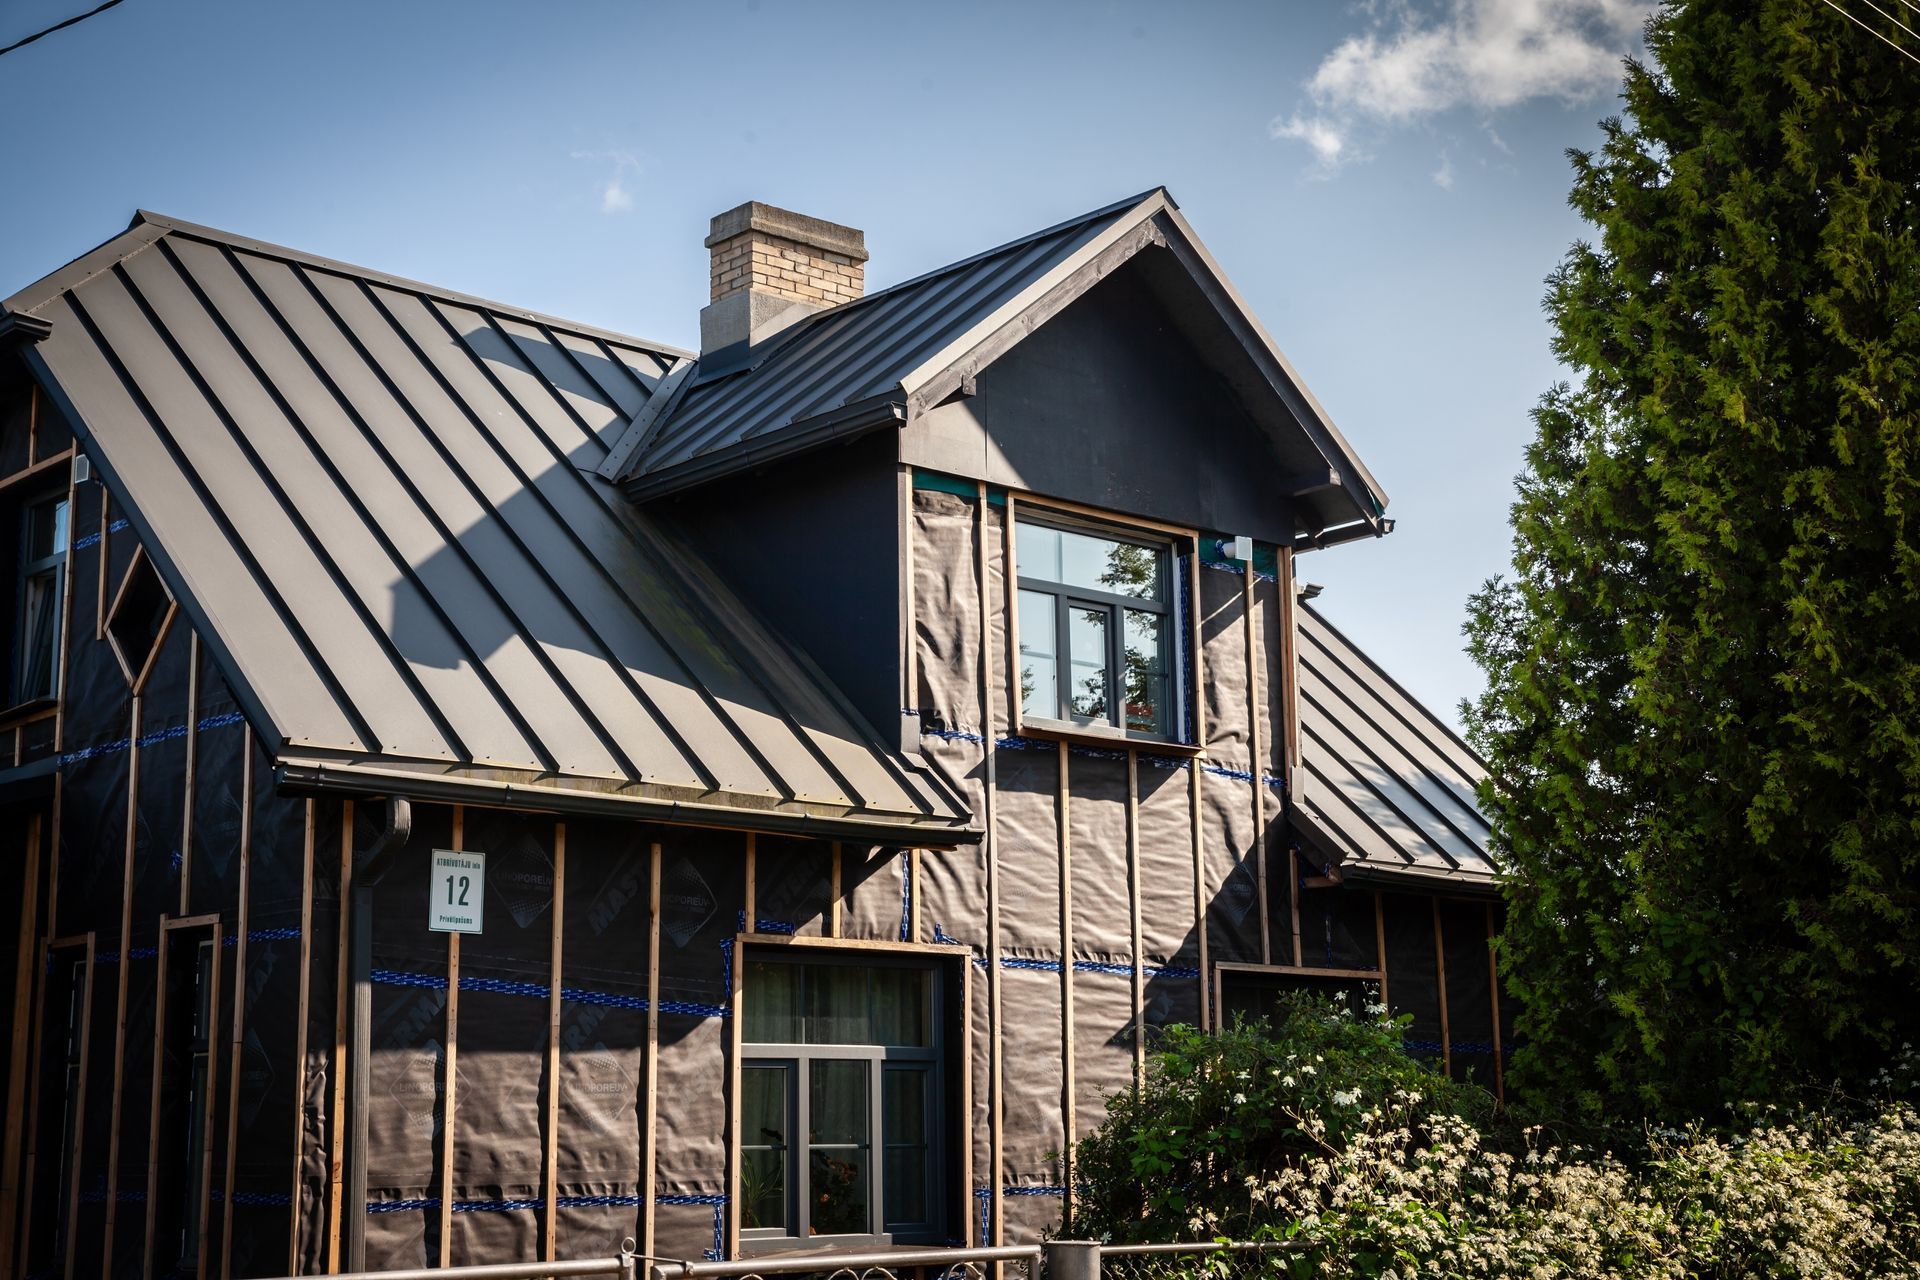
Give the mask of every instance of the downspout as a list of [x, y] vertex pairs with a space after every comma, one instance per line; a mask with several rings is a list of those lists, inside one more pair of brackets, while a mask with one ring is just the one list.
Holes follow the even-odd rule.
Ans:
[[355, 867], [352, 892], [350, 938], [353, 999], [349, 1080], [351, 1132], [348, 1153], [347, 1199], [343, 1211], [347, 1216], [347, 1271], [360, 1272], [366, 1269], [366, 1220], [369, 1126], [373, 890], [395, 862], [411, 833], [411, 810], [408, 798], [390, 795], [383, 829]]

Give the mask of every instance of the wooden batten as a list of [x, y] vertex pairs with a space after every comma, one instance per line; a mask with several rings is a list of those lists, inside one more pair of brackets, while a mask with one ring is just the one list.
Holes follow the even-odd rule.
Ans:
[[0, 496], [18, 487], [30, 484], [35, 480], [48, 475], [56, 474], [62, 463], [70, 463], [74, 451], [70, 448], [60, 453], [32, 461], [27, 465], [0, 478]]
[[1494, 905], [1490, 902], [1484, 905], [1488, 948], [1488, 967], [1496, 1102], [1504, 1106], [1504, 1058], [1502, 1037], [1497, 956], [1494, 943], [1496, 931]]
[[910, 850], [907, 870], [908, 880], [908, 937], [904, 940], [916, 943], [921, 942], [921, 910], [922, 876], [921, 872], [922, 850], [916, 847]]
[[1294, 568], [1294, 550], [1290, 547], [1278, 547], [1277, 552], [1281, 668], [1284, 684], [1280, 692], [1285, 736], [1284, 754], [1289, 773], [1300, 764], [1300, 744], [1297, 643], [1297, 603]]
[[659, 1009], [660, 999], [661, 881], [662, 846], [656, 841], [650, 845], [650, 906], [649, 917], [647, 1031], [644, 1089], [645, 1124], [642, 1158], [642, 1231], [641, 1254], [650, 1257], [654, 1254], [656, 1227], [655, 1199], [657, 1180]]
[[1432, 903], [1440, 1036], [1444, 1073], [1451, 1076], [1451, 1048], [1445, 963], [1444, 934], [1439, 900], [1435, 898]]
[[749, 831], [745, 836], [743, 902], [743, 932], [750, 934], [757, 933], [757, 836]]
[[[203, 1131], [210, 1139], [203, 1144], [197, 1238], [198, 1242], [194, 1273], [198, 1280], [206, 1280], [213, 1260], [208, 1230], [212, 1205], [213, 1145], [211, 1138], [216, 1120], [220, 1058], [210, 1038], [204, 1108], [202, 1117]], [[215, 949], [214, 961], [210, 967], [208, 1008], [214, 1025], [209, 1034], [216, 1034], [220, 1007], [222, 966], [219, 961], [219, 953], [223, 940], [223, 927], [217, 917], [212, 923], [212, 938]]]
[[830, 899], [828, 915], [825, 921], [827, 936], [838, 939], [842, 934], [843, 906], [843, 853], [841, 841], [834, 841], [831, 845], [830, 864]]
[[159, 1166], [160, 1124], [164, 1071], [172, 932], [163, 916], [158, 937], [156, 994], [154, 1004], [154, 1034], [149, 1089], [149, 1121], [145, 1185], [147, 1189], [141, 1269], [142, 1280], [149, 1280], [152, 1275], [161, 1171]]
[[226, 1126], [226, 1155], [219, 1272], [221, 1280], [230, 1278], [239, 1133], [240, 1071], [243, 1058], [245, 1030], [245, 999], [250, 917], [250, 889], [253, 804], [252, 799], [254, 746], [251, 726], [243, 728], [238, 890], [231, 1026], [231, 1059], [228, 1084], [228, 1110]]
[[347, 1066], [350, 987], [350, 925], [353, 908], [353, 856], [354, 800], [343, 800], [339, 857], [339, 904], [336, 947], [336, 1002], [331, 1074], [332, 1094], [329, 1107], [329, 1155], [328, 1159], [326, 1267], [329, 1273], [338, 1274], [342, 1267], [342, 1209], [347, 1137]]
[[123, 1112], [129, 984], [132, 965], [130, 956], [141, 753], [139, 746], [142, 720], [142, 700], [137, 691], [131, 699], [128, 747], [128, 776], [124, 829], [122, 890], [116, 983], [116, 1004], [106, 1181], [106, 1204], [101, 1242], [101, 1275], [113, 1275], [113, 1246], [117, 1223], [121, 1118]]
[[[1018, 498], [1008, 493], [1003, 520], [1001, 555], [1005, 580], [1009, 585], [1005, 627], [1006, 641], [1005, 660], [1009, 683], [1009, 732], [1018, 737], [1024, 730], [1024, 700], [1012, 692], [1021, 686], [1015, 674], [1023, 670], [1020, 660], [1017, 596], [1017, 553], [1015, 541]], [[990, 622], [986, 622], [981, 640], [983, 645], [990, 640]]]
[[1252, 778], [1252, 800], [1257, 909], [1259, 918], [1260, 955], [1263, 963], [1272, 963], [1272, 954], [1269, 880], [1266, 850], [1266, 809], [1265, 780], [1267, 768], [1263, 729], [1267, 714], [1261, 700], [1260, 666], [1262, 657], [1258, 624], [1256, 594], [1257, 576], [1250, 557], [1243, 566], [1243, 610], [1249, 719], [1250, 771]]
[[1201, 769], [1197, 761], [1189, 770], [1189, 812], [1192, 841], [1194, 912], [1199, 974], [1199, 1022], [1201, 1031], [1212, 1029], [1211, 1010], [1209, 951], [1207, 932], [1207, 891], [1204, 864], [1203, 823], [1201, 801]]
[[1304, 964], [1304, 954], [1299, 897], [1300, 891], [1300, 880], [1297, 849], [1290, 844], [1288, 854], [1288, 872], [1289, 878], [1288, 895], [1290, 906], [1291, 935], [1293, 963], [1297, 966]]
[[[441, 1149], [439, 1165], [438, 1266], [444, 1269], [451, 1264], [451, 1225], [455, 1200], [454, 1163], [457, 1128], [457, 1069], [461, 933], [453, 932], [447, 935], [447, 998], [444, 1012], [445, 1026], [441, 1098], [442, 1102]], [[464, 849], [464, 808], [455, 804], [452, 811], [451, 845], [455, 851]]]
[[105, 639], [108, 610], [107, 583], [109, 564], [109, 554], [111, 511], [111, 494], [103, 487], [102, 494], [98, 551], [98, 573], [96, 585], [96, 612], [94, 640], [98, 642]]
[[312, 891], [315, 868], [316, 800], [309, 798], [304, 802], [302, 869], [299, 928], [298, 991], [296, 1022], [294, 1101], [294, 1145], [291, 1177], [290, 1232], [288, 1274], [297, 1274], [299, 1267], [299, 1245], [302, 1221], [301, 1206], [301, 1170], [305, 1140], [308, 1025], [310, 1004]]
[[[746, 957], [744, 943], [753, 920], [749, 914], [742, 932], [736, 937], [733, 948], [733, 974], [727, 996], [730, 1015], [726, 1032], [726, 1069], [727, 1073], [725, 1151], [727, 1187], [726, 1195], [724, 1257], [734, 1259], [740, 1257], [742, 1154], [741, 1115], [743, 1011]], [[749, 834], [742, 854], [749, 881], [753, 875], [754, 842]], [[834, 847], [837, 873], [839, 847], [837, 843]]]
[[915, 587], [915, 526], [913, 470], [910, 465], [900, 464], [897, 477], [899, 533], [901, 548], [901, 575], [900, 588], [903, 611], [902, 623], [905, 640], [902, 662], [903, 676], [902, 707], [918, 710], [917, 602]]
[[39, 812], [28, 816], [25, 863], [18, 889], [20, 897], [20, 926], [16, 946], [16, 981], [13, 995], [4, 1141], [0, 1141], [0, 1261], [12, 1257], [20, 1192], [19, 1170], [21, 1159], [29, 1048], [38, 1046], [37, 1023], [31, 1020], [37, 970], [33, 948], [39, 935], [38, 886], [42, 838], [46, 834]]
[[[73, 1103], [74, 1133], [84, 1133], [90, 1061], [93, 984], [97, 941], [95, 932], [85, 934], [83, 974], [84, 991], [82, 1001], [77, 1096]], [[78, 1204], [83, 1160], [75, 1158], [70, 1173], [66, 1202], [70, 1213]], [[62, 1271], [67, 1280], [74, 1280], [78, 1232], [68, 1231]]]
[[989, 586], [988, 491], [984, 481], [976, 487], [976, 581], [981, 620], [980, 665], [981, 730], [985, 781], [985, 835], [988, 900], [989, 1063], [990, 1243], [997, 1246], [1004, 1241], [1004, 1143], [1003, 1139], [1004, 1095], [1003, 1030], [999, 923], [996, 820], [997, 775], [995, 718], [993, 709], [994, 677], [991, 636], [993, 603]]
[[198, 729], [200, 644], [196, 630], [188, 632], [189, 663], [188, 694], [184, 748], [185, 757], [183, 782], [184, 798], [180, 853], [182, 861], [179, 880], [179, 899], [178, 914], [184, 916], [191, 910], [191, 887], [193, 867], [193, 823]]
[[1377, 958], [1380, 977], [1381, 1002], [1390, 1017], [1392, 1008], [1389, 993], [1389, 980], [1384, 922], [1383, 893], [1377, 890], [1373, 894]]
[[551, 913], [548, 1036], [546, 1072], [547, 1080], [543, 1127], [545, 1136], [543, 1201], [542, 1260], [552, 1261], [557, 1256], [558, 1148], [561, 1025], [562, 1013], [564, 915], [567, 835], [565, 822], [554, 823], [554, 870]]
[[1074, 941], [1072, 911], [1072, 849], [1070, 815], [1069, 747], [1065, 742], [1058, 744], [1057, 846], [1059, 852], [1062, 1016], [1062, 1091], [1064, 1143], [1062, 1153], [1064, 1211], [1070, 1220], [1075, 1202], [1076, 1143], [1077, 1139], [1075, 1042], [1074, 1035]]
[[1142, 876], [1140, 855], [1138, 797], [1138, 751], [1127, 752], [1127, 788], [1126, 819], [1130, 914], [1131, 991], [1133, 1036], [1133, 1074], [1136, 1089], [1144, 1085], [1145, 1065], [1144, 985]]

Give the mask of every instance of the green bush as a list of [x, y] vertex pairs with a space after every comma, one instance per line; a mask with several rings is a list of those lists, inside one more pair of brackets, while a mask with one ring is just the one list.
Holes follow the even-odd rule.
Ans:
[[1279, 1020], [1207, 1035], [1185, 1027], [1167, 1029], [1142, 1087], [1110, 1098], [1108, 1122], [1079, 1145], [1075, 1210], [1063, 1233], [1119, 1243], [1233, 1239], [1269, 1242], [1258, 1269], [1289, 1280], [1411, 1280], [1413, 1276], [1677, 1280], [1920, 1277], [1920, 1117], [1908, 1101], [1920, 1056], [1905, 1048], [1876, 1079], [1879, 1102], [1831, 1100], [1828, 1110], [1790, 1114], [1765, 1106], [1722, 1129], [1642, 1130], [1614, 1151], [1565, 1143], [1496, 1113], [1485, 1091], [1448, 1081], [1401, 1051], [1399, 1023], [1357, 1019], [1340, 1007], [1303, 997], [1283, 1005]]
[[1204, 1238], [1253, 1226], [1250, 1187], [1303, 1160], [1339, 1151], [1361, 1127], [1369, 1110], [1394, 1103], [1416, 1124], [1424, 1117], [1459, 1113], [1490, 1123], [1495, 1105], [1485, 1090], [1451, 1081], [1406, 1054], [1401, 1044], [1403, 1022], [1355, 1017], [1338, 1004], [1305, 995], [1283, 1000], [1275, 1023], [1256, 1022], [1211, 1034], [1180, 1025], [1163, 1029], [1142, 1088], [1109, 1098], [1107, 1122], [1078, 1145], [1074, 1217], [1065, 1229], [1070, 1235], [1128, 1242]]

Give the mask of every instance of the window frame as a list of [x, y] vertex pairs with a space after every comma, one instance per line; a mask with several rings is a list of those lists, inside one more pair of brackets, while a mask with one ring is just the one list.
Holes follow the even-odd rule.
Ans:
[[[1007, 511], [1006, 573], [1012, 588], [1008, 596], [1009, 700], [1013, 733], [1067, 738], [1080, 737], [1154, 744], [1158, 747], [1199, 751], [1188, 737], [1189, 712], [1196, 694], [1194, 645], [1180, 624], [1181, 556], [1195, 554], [1197, 535], [1168, 527], [1147, 526], [1083, 515], [1029, 499], [1015, 501], [1010, 495]], [[1033, 716], [1027, 713], [1021, 677], [1025, 666], [1018, 625], [1021, 592], [1043, 594], [1054, 600], [1054, 671], [1057, 712], [1068, 712], [1071, 660], [1069, 643], [1070, 611], [1077, 607], [1106, 613], [1107, 720]], [[1019, 533], [1022, 525], [1086, 535], [1150, 549], [1159, 556], [1165, 599], [1146, 599], [1019, 574]], [[1157, 614], [1162, 620], [1166, 686], [1165, 733], [1151, 733], [1127, 728], [1124, 695], [1125, 615], [1129, 610]]]
[[[743, 1256], [801, 1249], [890, 1248], [897, 1244], [941, 1244], [948, 1236], [948, 1130], [956, 1105], [946, 1086], [951, 1045], [948, 1025], [947, 956], [918, 949], [845, 951], [788, 945], [750, 946], [739, 969], [740, 994], [737, 1087], [744, 1095], [746, 1070], [760, 1065], [788, 1068], [786, 1175], [787, 1226], [783, 1228], [738, 1226], [738, 1240]], [[747, 1040], [744, 1028], [752, 962], [787, 964], [803, 967], [904, 968], [928, 974], [927, 1026], [932, 1044], [924, 1046], [829, 1044]], [[860, 1061], [868, 1063], [868, 1201], [871, 1232], [813, 1236], [802, 1219], [811, 1175], [811, 1144], [795, 1135], [808, 1135], [810, 1070], [815, 1062]], [[931, 1104], [923, 1123], [927, 1149], [926, 1221], [889, 1223], [885, 1198], [887, 1135], [884, 1120], [885, 1083], [890, 1068], [925, 1071]], [[735, 1169], [744, 1171], [746, 1149], [767, 1145], [748, 1143], [737, 1133], [733, 1141]]]
[[[70, 490], [49, 487], [21, 495], [13, 507], [12, 617], [9, 626], [11, 659], [7, 679], [8, 704], [18, 707], [51, 701], [59, 696], [63, 664], [61, 638], [66, 602], [66, 579], [71, 548], [73, 504]], [[50, 648], [46, 690], [27, 689], [28, 666], [32, 656], [28, 642], [28, 589], [31, 581], [43, 575], [51, 575]], [[46, 555], [29, 560], [34, 513], [48, 506], [65, 509], [64, 535]], [[62, 522], [56, 513], [55, 529], [62, 529]]]

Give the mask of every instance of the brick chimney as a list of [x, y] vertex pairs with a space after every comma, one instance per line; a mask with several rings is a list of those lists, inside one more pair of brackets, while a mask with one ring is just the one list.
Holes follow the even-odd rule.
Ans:
[[868, 257], [862, 231], [757, 202], [748, 202], [713, 218], [705, 243], [711, 250], [711, 302], [701, 313], [701, 353], [703, 357], [738, 344], [758, 341], [819, 310], [863, 296], [864, 264]]

